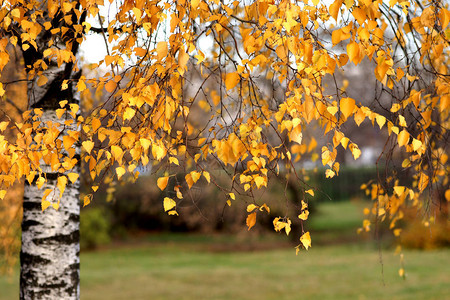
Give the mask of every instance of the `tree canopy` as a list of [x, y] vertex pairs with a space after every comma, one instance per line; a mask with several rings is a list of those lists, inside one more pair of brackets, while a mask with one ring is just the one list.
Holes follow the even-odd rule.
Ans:
[[[16, 182], [25, 180], [43, 191], [41, 210], [58, 210], [66, 188], [80, 180], [79, 173], [72, 170], [81, 162], [86, 165], [91, 182], [91, 191], [81, 197], [84, 205], [90, 204], [100, 184], [139, 176], [139, 168], [150, 165], [164, 173], [156, 182], [160, 189], [175, 188], [163, 201], [163, 208], [169, 215], [178, 215], [177, 205], [200, 179], [218, 186], [230, 206], [241, 195], [252, 196], [255, 190], [265, 188], [271, 176], [290, 176], [297, 180], [305, 199], [294, 208], [298, 211], [298, 222], [308, 222], [308, 202], [317, 191], [303, 177], [301, 159], [321, 160], [327, 177], [339, 176], [338, 152], [349, 151], [356, 160], [362, 155], [359, 146], [346, 135], [346, 128], [368, 122], [385, 133], [385, 143], [381, 155], [380, 176], [364, 187], [374, 202], [368, 213], [378, 220], [388, 218], [394, 233], [406, 207], [410, 206], [432, 213], [436, 207], [446, 207], [450, 198], [448, 153], [450, 98], [450, 12], [446, 1], [411, 0], [259, 1], [188, 0], [174, 1], [132, 0], [117, 1], [89, 0], [72, 1], [4, 0], [0, 7], [0, 71], [4, 69], [15, 50], [23, 53], [29, 93], [29, 110], [23, 113], [23, 121], [8, 120], [7, 114], [0, 123], [0, 199], [4, 198], [9, 188]], [[338, 81], [336, 74], [351, 68], [358, 70], [364, 65], [376, 77], [371, 102], [362, 102], [363, 95], [348, 95], [347, 88], [355, 83]], [[78, 50], [88, 36], [95, 34], [103, 37], [107, 52], [101, 62], [84, 65]], [[48, 108], [34, 106], [34, 100], [50, 91], [56, 95], [57, 105], [54, 119], [43, 118]], [[271, 209], [254, 198], [247, 203], [247, 223], [249, 230], [255, 223], [258, 215]], [[275, 230], [289, 233], [292, 221], [284, 215], [273, 220]], [[223, 169], [229, 176], [229, 186], [217, 184], [211, 166]], [[1, 80], [0, 95], [5, 102], [9, 91], [18, 81]], [[311, 239], [308, 231], [303, 229], [298, 249], [311, 247]], [[185, 182], [167, 185], [181, 171], [185, 174]], [[81, 95], [81, 105], [72, 101], [68, 94]], [[399, 169], [411, 179], [406, 182], [399, 182]], [[51, 186], [45, 172], [58, 174]], [[14, 138], [5, 138], [6, 133], [14, 129], [18, 132]], [[370, 217], [363, 224], [363, 230], [370, 230]], [[433, 213], [423, 215], [426, 222], [433, 221]], [[103, 101], [95, 100], [101, 93]], [[81, 144], [82, 152], [75, 150]]]

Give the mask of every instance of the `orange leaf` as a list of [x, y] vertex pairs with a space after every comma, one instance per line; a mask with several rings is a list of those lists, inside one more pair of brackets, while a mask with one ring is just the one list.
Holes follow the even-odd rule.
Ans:
[[347, 118], [352, 114], [355, 108], [355, 100], [351, 98], [342, 98], [340, 102], [340, 109], [343, 115]]
[[398, 143], [400, 147], [401, 147], [407, 144], [409, 140], [410, 136], [410, 135], [406, 130], [402, 130], [398, 135]]
[[231, 90], [232, 89], [239, 83], [240, 77], [238, 73], [236, 72], [232, 72], [234, 73], [230, 73], [226, 74], [225, 81], [225, 85], [227, 90]]
[[37, 85], [39, 86], [43, 86], [44, 85], [48, 82], [48, 78], [46, 76], [42, 75], [41, 75], [37, 81]]
[[359, 44], [353, 41], [354, 42], [350, 42], [347, 46], [347, 53], [350, 61], [351, 61], [356, 65], [358, 62], [359, 64], [360, 51]]
[[107, 92], [112, 93], [116, 89], [117, 83], [112, 80], [108, 81], [105, 85], [105, 88]]
[[158, 42], [157, 45], [156, 49], [157, 53], [157, 59], [160, 61], [167, 56], [168, 51], [168, 47], [167, 42], [161, 41], [163, 42]]
[[250, 230], [256, 223], [256, 212], [252, 212], [254, 213], [249, 214], [246, 220], [246, 225], [248, 226], [248, 230]]
[[157, 182], [157, 186], [162, 190], [164, 190], [167, 186], [169, 178], [167, 175], [166, 177], [162, 177], [158, 178]]
[[329, 11], [331, 16], [337, 21], [338, 14], [341, 6], [343, 2], [342, 0], [337, 0], [335, 1], [330, 6]]

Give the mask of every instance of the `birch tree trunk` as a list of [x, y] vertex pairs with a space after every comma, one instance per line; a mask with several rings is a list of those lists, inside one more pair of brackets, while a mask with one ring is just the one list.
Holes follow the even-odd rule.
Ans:
[[[34, 182], [25, 187], [23, 207], [22, 238], [22, 246], [20, 256], [21, 267], [20, 282], [20, 299], [79, 299], [80, 295], [79, 284], [80, 280], [79, 269], [80, 265], [79, 254], [79, 223], [80, 217], [79, 180], [74, 184], [69, 182], [66, 187], [57, 210], [51, 207], [42, 212], [41, 199], [46, 188], [54, 189], [46, 199], [52, 198], [58, 200], [60, 193], [56, 185], [58, 177], [64, 175], [53, 169], [42, 161], [41, 168], [47, 181], [40, 190]], [[74, 13], [68, 24], [62, 13], [56, 12], [55, 16], [51, 19], [44, 14], [40, 22], [51, 22], [53, 28], [64, 26], [70, 29], [63, 35], [52, 35], [49, 30], [43, 30], [36, 40], [37, 47], [29, 47], [23, 54], [25, 66], [29, 77], [28, 86], [28, 96], [29, 108], [38, 108], [44, 110], [39, 122], [45, 125], [47, 121], [58, 122], [61, 132], [57, 138], [62, 140], [68, 132], [78, 130], [76, 122], [67, 112], [60, 120], [56, 115], [56, 109], [60, 108], [60, 101], [67, 100], [68, 104], [79, 104], [79, 98], [75, 88], [76, 80], [80, 77], [80, 72], [74, 73], [75, 62], [59, 63], [54, 59], [46, 59], [43, 54], [43, 49], [47, 49], [50, 40], [58, 45], [59, 49], [65, 49], [69, 51], [75, 56], [78, 50], [78, 36], [75, 30], [71, 31], [76, 24], [80, 24], [84, 21], [85, 13], [79, 19]], [[38, 84], [33, 69], [35, 62], [45, 59], [48, 67], [43, 74], [48, 80], [44, 85]], [[69, 172], [80, 174], [80, 146], [76, 143], [75, 156], [70, 159], [78, 159], [78, 164]], [[42, 1], [40, 9], [44, 11], [47, 7], [47, 1]], [[68, 88], [61, 90], [64, 79], [68, 81]], [[72, 125], [63, 122], [70, 119], [73, 121]], [[66, 150], [59, 151], [67, 155]], [[19, 38], [20, 47], [22, 42]]]
[[[22, 246], [20, 256], [21, 265], [20, 284], [20, 299], [79, 299], [79, 268], [80, 264], [79, 255], [79, 214], [80, 210], [79, 199], [79, 184], [67, 186], [58, 211], [50, 208], [42, 212], [41, 206], [42, 190], [38, 190], [37, 185], [30, 185], [25, 187], [23, 207], [22, 240]], [[52, 173], [47, 173], [48, 184], [56, 184], [56, 179]]]
[[[79, 269], [80, 265], [79, 254], [80, 249], [79, 242], [79, 221], [80, 217], [79, 180], [73, 184], [69, 183], [66, 187], [58, 210], [51, 207], [42, 212], [41, 202], [45, 188], [38, 189], [36, 184], [26, 185], [24, 193], [22, 231], [22, 246], [20, 256], [21, 265], [20, 284], [20, 299], [79, 299]], [[40, 100], [32, 107], [42, 107], [44, 112], [41, 118], [43, 124], [48, 121], [59, 122], [64, 122], [56, 117], [55, 108], [51, 109], [51, 103], [57, 102], [48, 90], [52, 84], [43, 87], [48, 89], [40, 99], [41, 88], [29, 88], [29, 92], [35, 100], [37, 95]], [[47, 180], [46, 187], [55, 189], [47, 198], [59, 199], [59, 191], [56, 187], [57, 178], [62, 174], [51, 170], [51, 168], [43, 163], [41, 167]], [[60, 138], [69, 130], [77, 130], [75, 121], [73, 126], [66, 126]], [[80, 166], [76, 165], [70, 172], [80, 174]], [[75, 155], [79, 162], [79, 145]], [[72, 103], [78, 101], [70, 99]]]

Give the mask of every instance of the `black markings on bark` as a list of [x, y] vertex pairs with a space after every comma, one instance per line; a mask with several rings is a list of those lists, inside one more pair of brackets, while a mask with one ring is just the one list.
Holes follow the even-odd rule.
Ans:
[[[45, 265], [51, 263], [51, 261], [40, 256], [34, 255], [27, 253], [21, 251], [20, 256], [21, 264], [24, 265], [34, 265], [38, 264]], [[25, 274], [30, 273], [25, 270], [26, 271], [23, 271]]]
[[43, 238], [37, 238], [33, 239], [33, 242], [37, 245], [49, 244], [64, 245], [69, 245], [80, 242], [79, 241], [79, 230], [75, 230], [75, 231], [69, 234], [65, 235], [61, 234]]
[[69, 221], [72, 222], [78, 223], [80, 220], [80, 215], [78, 214], [70, 214], [69, 217]]
[[41, 203], [42, 202], [38, 202], [26, 201], [29, 200], [24, 198], [23, 207], [24, 210], [27, 211], [38, 210], [42, 210]]
[[29, 230], [30, 227], [34, 226], [38, 226], [42, 224], [43, 223], [38, 222], [34, 220], [24, 220], [22, 223], [22, 230], [25, 231]]

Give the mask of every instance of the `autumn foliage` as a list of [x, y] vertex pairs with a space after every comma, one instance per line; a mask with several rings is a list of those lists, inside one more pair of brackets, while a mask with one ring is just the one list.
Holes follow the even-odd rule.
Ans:
[[[258, 215], [269, 212], [271, 208], [252, 197], [255, 190], [265, 188], [271, 176], [294, 177], [304, 199], [293, 208], [299, 213], [296, 221], [282, 215], [273, 220], [274, 230], [289, 233], [292, 222], [308, 222], [308, 202], [317, 192], [302, 175], [299, 160], [304, 159], [320, 159], [327, 177], [339, 176], [338, 151], [349, 151], [355, 160], [362, 154], [358, 145], [347, 136], [344, 128], [368, 122], [386, 132], [385, 146], [380, 156], [387, 162], [380, 170], [385, 180], [375, 180], [364, 187], [374, 203], [361, 230], [371, 230], [375, 221], [388, 219], [394, 234], [400, 234], [396, 223], [403, 218], [406, 207], [413, 207], [421, 211], [425, 222], [433, 222], [437, 209], [445, 211], [450, 198], [448, 153], [450, 98], [450, 12], [446, 1], [373, 0], [297, 1], [226, 1], [212, 0], [150, 1], [138, 0], [114, 1], [107, 13], [102, 10], [103, 0], [59, 1], [10, 1], [2, 1], [0, 12], [0, 71], [4, 69], [17, 46], [23, 51], [36, 51], [43, 54], [31, 65], [27, 65], [29, 89], [40, 88], [54, 78], [47, 70], [50, 64], [84, 71], [79, 76], [63, 80], [58, 88], [62, 93], [74, 85], [85, 103], [85, 108], [61, 98], [56, 112], [57, 120], [41, 123], [44, 109], [32, 109], [23, 113], [23, 121], [12, 121], [4, 117], [0, 123], [0, 200], [15, 183], [26, 180], [44, 190], [42, 210], [59, 208], [66, 186], [80, 180], [79, 173], [70, 172], [79, 161], [86, 165], [92, 190], [81, 198], [85, 206], [91, 202], [100, 184], [139, 176], [139, 167], [148, 166], [166, 174], [157, 180], [157, 187], [168, 192], [161, 206], [170, 215], [178, 215], [177, 203], [189, 200], [189, 190], [201, 180], [221, 190], [228, 205], [241, 198], [249, 199], [246, 210], [248, 229], [255, 225]], [[367, 60], [376, 79], [377, 95], [370, 104], [348, 95], [344, 83], [335, 81], [335, 73], [352, 65], [355, 69]], [[100, 62], [84, 66], [73, 50], [91, 34], [103, 36], [108, 52]], [[56, 186], [48, 186], [40, 161], [59, 174]], [[216, 182], [210, 168], [222, 168], [230, 178], [226, 187]], [[411, 180], [405, 185], [397, 181], [397, 168], [391, 168], [398, 161]], [[311, 247], [310, 233], [303, 229], [298, 249]], [[6, 102], [7, 91], [17, 83], [1, 80], [0, 95]], [[37, 49], [36, 37], [51, 34], [45, 49]], [[326, 140], [321, 144], [307, 131], [315, 127]], [[92, 92], [103, 95], [104, 101], [90, 102]], [[14, 142], [5, 137], [11, 129], [18, 132]], [[174, 182], [178, 172], [185, 172], [184, 182]], [[75, 145], [82, 145], [81, 157], [76, 156]], [[51, 20], [64, 20], [64, 26], [55, 26]], [[325, 82], [333, 82], [333, 89], [325, 89]], [[75, 124], [79, 130], [66, 130]], [[92, 70], [102, 70], [94, 76]]]

